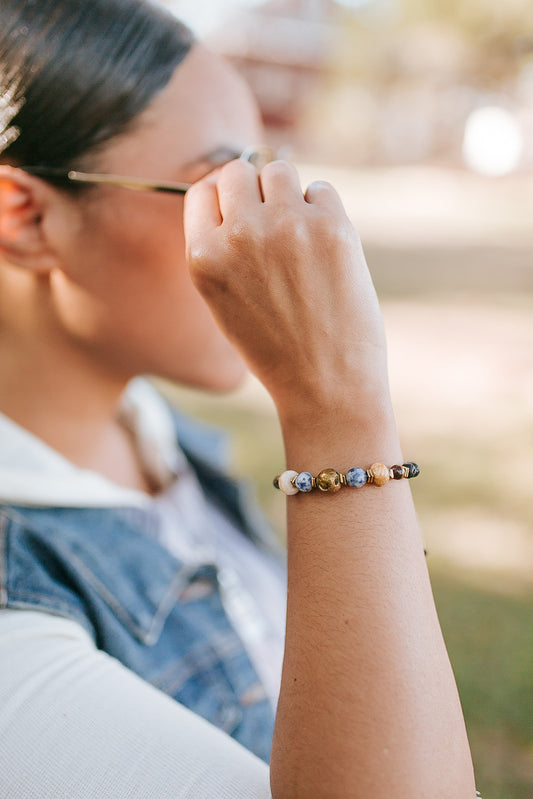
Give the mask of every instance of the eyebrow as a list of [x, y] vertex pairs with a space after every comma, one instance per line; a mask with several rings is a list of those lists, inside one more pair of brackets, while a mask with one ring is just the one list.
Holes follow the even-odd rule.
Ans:
[[226, 146], [221, 146], [209, 152], [196, 158], [191, 161], [184, 164], [184, 168], [190, 168], [206, 164], [215, 166], [220, 165], [232, 160], [238, 159], [241, 155], [242, 149], [238, 149], [234, 147]]

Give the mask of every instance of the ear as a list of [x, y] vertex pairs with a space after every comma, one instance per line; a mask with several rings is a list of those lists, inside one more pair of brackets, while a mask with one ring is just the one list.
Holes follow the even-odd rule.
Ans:
[[46, 202], [51, 190], [43, 182], [19, 169], [10, 166], [0, 165], [0, 255], [11, 264], [39, 273], [46, 273], [57, 267], [58, 263], [44, 233], [43, 224], [43, 216], [46, 211]]

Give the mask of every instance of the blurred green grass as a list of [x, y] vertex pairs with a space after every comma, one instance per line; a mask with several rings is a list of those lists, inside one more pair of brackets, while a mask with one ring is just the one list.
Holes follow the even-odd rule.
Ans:
[[444, 564], [436, 562], [430, 568], [435, 598], [444, 635], [457, 680], [470, 739], [478, 784], [487, 799], [530, 799], [533, 795], [533, 630], [532, 619], [533, 593], [525, 592], [517, 596], [502, 595], [497, 589], [497, 578], [485, 574], [484, 587], [480, 586], [479, 574], [457, 576]]

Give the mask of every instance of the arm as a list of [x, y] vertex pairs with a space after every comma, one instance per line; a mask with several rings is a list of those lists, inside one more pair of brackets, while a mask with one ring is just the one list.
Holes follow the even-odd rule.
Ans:
[[142, 680], [115, 660], [97, 649], [87, 633], [75, 622], [43, 613], [21, 610], [1, 610], [0, 616], [0, 796], [4, 799], [159, 799], [270, 799], [268, 767], [231, 738]]
[[[407, 481], [354, 491], [345, 489], [333, 496], [316, 493], [288, 498], [289, 587], [285, 657], [271, 768], [273, 799], [369, 799], [422, 799], [472, 799], [475, 794], [471, 761], [459, 699], [436, 615], [423, 554], [423, 546]], [[186, 204], [187, 243], [192, 276], [218, 321], [272, 395], [278, 410], [286, 448], [287, 468], [317, 473], [328, 465], [341, 471], [381, 461], [389, 465], [402, 461], [388, 390], [384, 337], [378, 305], [359, 241], [332, 187], [314, 183], [303, 197], [294, 169], [280, 162], [266, 166], [259, 178], [249, 165], [235, 162], [191, 189]]]

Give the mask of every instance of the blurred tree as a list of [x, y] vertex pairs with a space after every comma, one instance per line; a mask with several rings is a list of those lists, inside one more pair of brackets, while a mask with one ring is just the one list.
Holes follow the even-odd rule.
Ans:
[[514, 76], [520, 71], [525, 60], [530, 60], [533, 55], [533, 5], [530, 0], [508, 0], [504, 3], [492, 0], [407, 0], [402, 0], [403, 12], [403, 28], [426, 21], [448, 26], [459, 32], [468, 39], [477, 57], [476, 71], [488, 82]]

